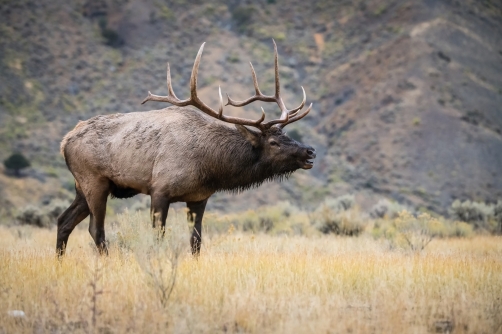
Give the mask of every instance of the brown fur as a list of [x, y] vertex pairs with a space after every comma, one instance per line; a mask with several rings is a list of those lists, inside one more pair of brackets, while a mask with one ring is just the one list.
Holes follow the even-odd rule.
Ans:
[[62, 139], [61, 151], [71, 172], [75, 176], [77, 195], [74, 203], [58, 220], [58, 236], [57, 249], [59, 254], [63, 253], [69, 235], [84, 214], [91, 214], [91, 224], [89, 230], [100, 250], [106, 252], [104, 232], [104, 219], [108, 194], [120, 198], [131, 197], [138, 193], [149, 194], [152, 199], [151, 213], [155, 225], [158, 221], [164, 227], [170, 202], [186, 202], [195, 225], [191, 241], [193, 254], [198, 254], [200, 249], [202, 216], [208, 199], [216, 191], [241, 191], [272, 179], [286, 177], [297, 169], [313, 167], [309, 160], [315, 158], [314, 149], [299, 143], [286, 136], [279, 127], [274, 126], [264, 132], [257, 132], [240, 125], [231, 127], [190, 107], [171, 107], [160, 110], [98, 116], [81, 122]]

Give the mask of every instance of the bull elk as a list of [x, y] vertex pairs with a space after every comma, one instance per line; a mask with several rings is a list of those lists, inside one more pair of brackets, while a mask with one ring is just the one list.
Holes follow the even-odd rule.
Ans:
[[[99, 251], [107, 254], [104, 226], [107, 198], [110, 194], [117, 198], [128, 198], [140, 193], [151, 195], [151, 214], [153, 226], [164, 228], [170, 203], [177, 202], [186, 202], [189, 220], [194, 223], [193, 231], [190, 241], [192, 253], [197, 256], [200, 252], [202, 220], [208, 198], [217, 191], [241, 191], [260, 185], [265, 181], [282, 178], [301, 168], [311, 169], [316, 155], [314, 148], [302, 144], [288, 137], [283, 130], [285, 126], [301, 119], [311, 111], [312, 104], [303, 112], [306, 96], [303, 88], [303, 100], [297, 108], [287, 109], [280, 95], [280, 89], [277, 46], [274, 41], [275, 61], [275, 95], [265, 95], [260, 91], [255, 70], [250, 62], [255, 91], [254, 95], [243, 101], [235, 101], [228, 96], [227, 106], [242, 107], [256, 101], [276, 103], [282, 112], [280, 118], [264, 122], [265, 114], [263, 107], [261, 117], [255, 120], [223, 115], [223, 100], [219, 89], [219, 110], [212, 109], [197, 96], [197, 76], [204, 45], [200, 47], [193, 66], [190, 81], [190, 97], [184, 100], [178, 99], [172, 88], [169, 64], [167, 64], [167, 96], [149, 95], [142, 103], [149, 101], [167, 102], [175, 106], [159, 110], [95, 116], [86, 121], [81, 121], [62, 139], [61, 150], [68, 167], [75, 179], [76, 196], [72, 204], [58, 218], [57, 241], [56, 249], [59, 256], [64, 254], [69, 236], [77, 224], [90, 215], [89, 231]], [[235, 124], [234, 128], [223, 123]]]

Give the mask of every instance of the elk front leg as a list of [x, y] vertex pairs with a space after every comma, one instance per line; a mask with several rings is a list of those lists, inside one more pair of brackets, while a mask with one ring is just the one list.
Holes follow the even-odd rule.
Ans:
[[202, 238], [202, 228], [201, 230], [203, 216], [207, 202], [207, 199], [202, 201], [196, 202], [187, 202], [187, 206], [189, 210], [188, 213], [188, 220], [194, 224], [193, 231], [190, 241], [192, 253], [194, 256], [198, 256], [200, 254], [200, 250]]

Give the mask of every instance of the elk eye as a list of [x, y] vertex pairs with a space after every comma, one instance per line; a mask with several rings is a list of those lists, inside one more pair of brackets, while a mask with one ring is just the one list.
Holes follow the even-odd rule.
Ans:
[[279, 144], [275, 141], [271, 141], [270, 144], [272, 146], [279, 146]]

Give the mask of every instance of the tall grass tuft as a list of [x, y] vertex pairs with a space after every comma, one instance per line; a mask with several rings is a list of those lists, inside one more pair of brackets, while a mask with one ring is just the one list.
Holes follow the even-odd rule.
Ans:
[[146, 277], [147, 282], [155, 292], [162, 307], [166, 309], [176, 283], [178, 268], [179, 263], [183, 256], [187, 254], [189, 237], [186, 222], [183, 214], [173, 210], [169, 217], [165, 229], [160, 228], [152, 229], [149, 221], [150, 217], [144, 212], [138, 211], [132, 214], [126, 213], [117, 216], [117, 221], [114, 227], [115, 232], [110, 239], [110, 243], [118, 248], [119, 252], [126, 254], [133, 254]]

